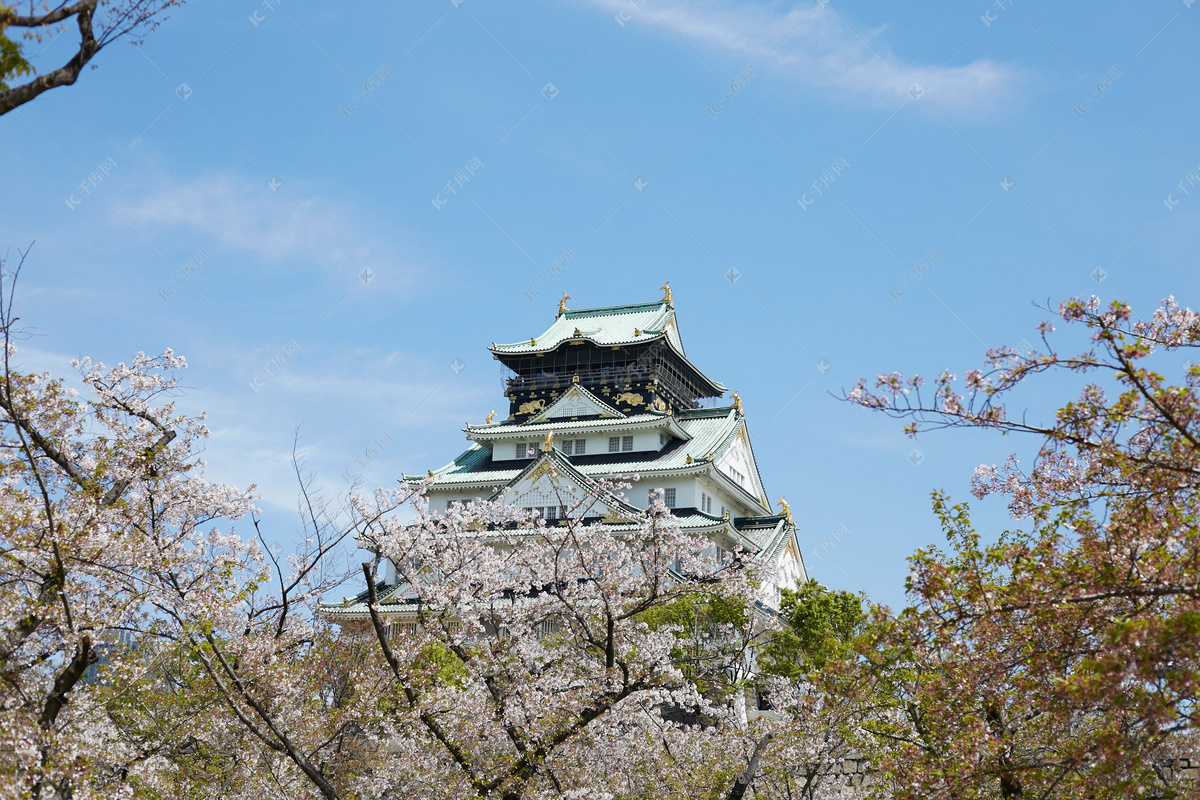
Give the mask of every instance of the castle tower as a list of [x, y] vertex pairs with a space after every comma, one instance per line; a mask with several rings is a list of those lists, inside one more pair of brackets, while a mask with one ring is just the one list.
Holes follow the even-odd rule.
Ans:
[[[404, 476], [407, 482], [427, 481], [430, 511], [444, 511], [453, 503], [496, 498], [537, 513], [550, 524], [564, 524], [565, 517], [635, 527], [634, 519], [649, 505], [651, 493], [659, 491], [682, 527], [707, 537], [719, 551], [744, 549], [775, 565], [775, 602], [780, 588], [793, 588], [807, 577], [792, 516], [785, 502], [777, 514], [769, 501], [756, 462], [740, 397], [734, 392], [728, 404], [702, 408], [701, 399], [724, 397], [727, 388], [701, 371], [686, 357], [668, 287], [666, 297], [656, 302], [568, 311], [563, 300], [552, 324], [543, 334], [513, 344], [492, 344], [491, 353], [505, 367], [509, 415], [502, 420], [489, 413], [487, 421], [463, 428], [470, 446], [453, 461], [424, 475]], [[331, 617], [348, 620], [366, 617], [365, 595], [341, 606], [325, 606]], [[599, 482], [636, 474], [641, 479], [618, 497]]]

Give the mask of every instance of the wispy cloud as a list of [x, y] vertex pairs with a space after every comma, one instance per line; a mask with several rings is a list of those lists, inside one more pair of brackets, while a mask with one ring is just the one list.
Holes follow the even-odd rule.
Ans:
[[708, 51], [716, 50], [745, 57], [759, 69], [786, 76], [796, 82], [856, 101], [886, 106], [920, 97], [942, 108], [983, 111], [1011, 92], [1020, 75], [1015, 67], [982, 58], [960, 66], [941, 65], [955, 54], [950, 50], [936, 63], [921, 63], [896, 55], [884, 40], [883, 28], [867, 29], [857, 25], [832, 4], [797, 6], [785, 11], [771, 5], [680, 0], [582, 0], [612, 13], [616, 23], [659, 28], [662, 35]]
[[225, 173], [184, 181], [165, 181], [154, 190], [134, 200], [117, 199], [116, 204], [134, 225], [151, 233], [166, 229], [186, 228], [256, 255], [266, 261], [287, 261], [300, 259], [344, 267], [353, 263], [374, 264], [381, 254], [371, 255], [377, 245], [336, 203], [322, 201], [285, 182], [274, 187], [266, 181], [253, 181], [242, 176]]

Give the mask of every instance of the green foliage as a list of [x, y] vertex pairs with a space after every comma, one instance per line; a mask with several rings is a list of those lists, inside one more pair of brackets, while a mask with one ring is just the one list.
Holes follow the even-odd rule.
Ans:
[[683, 638], [717, 625], [734, 625], [740, 628], [746, 623], [749, 611], [745, 605], [733, 602], [724, 598], [700, 595], [694, 595], [676, 601], [668, 605], [657, 607], [643, 614], [640, 619], [656, 630], [668, 625], [680, 626], [677, 635]]
[[435, 641], [425, 648], [416, 663], [425, 669], [436, 682], [451, 686], [458, 689], [466, 688], [469, 674], [461, 658], [443, 643]]
[[23, 56], [21, 44], [8, 38], [5, 32], [7, 26], [5, 20], [12, 11], [8, 7], [0, 6], [0, 91], [8, 91], [11, 87], [9, 82], [13, 79], [25, 75], [33, 74], [34, 69]]
[[860, 597], [847, 591], [832, 591], [811, 578], [794, 590], [783, 589], [780, 613], [786, 629], [766, 646], [760, 660], [761, 672], [797, 679], [824, 668], [828, 661], [852, 656], [854, 641], [864, 630], [867, 617]]
[[747, 604], [709, 595], [697, 594], [684, 597], [670, 604], [653, 608], [639, 616], [653, 630], [672, 626], [678, 643], [672, 650], [672, 659], [687, 678], [695, 683], [702, 693], [711, 698], [723, 697], [735, 688], [727, 682], [715, 683], [709, 678], [699, 677], [708, 672], [707, 664], [745, 647], [744, 639], [734, 632], [745, 632], [750, 628], [752, 611]]

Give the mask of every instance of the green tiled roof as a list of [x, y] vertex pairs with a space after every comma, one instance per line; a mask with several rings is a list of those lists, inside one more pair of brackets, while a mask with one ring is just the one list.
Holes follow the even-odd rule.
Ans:
[[786, 514], [768, 516], [737, 518], [733, 521], [735, 526], [745, 537], [756, 545], [760, 555], [769, 561], [774, 561], [785, 546], [794, 526], [787, 523]]
[[709, 377], [686, 357], [673, 307], [664, 300], [649, 303], [571, 310], [558, 315], [553, 323], [541, 336], [509, 344], [493, 343], [490, 351], [499, 357], [551, 352], [567, 341], [587, 341], [603, 347], [610, 347], [646, 344], [665, 339], [672, 350], [704, 381], [710, 384], [711, 396], [718, 396], [726, 390], [721, 383]]
[[472, 437], [486, 440], [500, 438], [525, 438], [540, 437], [552, 429], [555, 433], [594, 429], [599, 431], [643, 427], [653, 423], [659, 423], [656, 427], [670, 427], [673, 419], [669, 412], [650, 411], [629, 416], [601, 417], [579, 420], [565, 420], [559, 419], [533, 423], [508, 421], [479, 426], [468, 425], [465, 431]]
[[[557, 317], [549, 329], [530, 344], [530, 340], [508, 344], [493, 344], [492, 351], [499, 354], [512, 354], [546, 352], [552, 350], [565, 341], [583, 339], [604, 346], [612, 346], [648, 342], [665, 335], [665, 328], [674, 315], [673, 309], [664, 301], [650, 303], [567, 311]], [[682, 354], [682, 346], [673, 340], [672, 345]], [[577, 328], [580, 332], [579, 337], [573, 333]]]
[[[576, 464], [571, 462], [582, 474], [595, 477], [613, 474], [631, 474], [689, 467], [688, 455], [696, 462], [704, 462], [706, 458], [717, 459], [733, 441], [744, 422], [733, 407], [683, 411], [675, 414], [676, 421], [691, 438], [666, 449], [650, 459]], [[471, 447], [452, 462], [433, 471], [432, 487], [461, 483], [492, 486], [504, 485], [517, 477], [526, 464], [501, 467], [491, 460], [490, 450], [474, 442]], [[514, 426], [535, 437], [552, 427], [556, 432], [584, 427], [595, 427], [601, 424], [615, 426], [634, 421], [657, 420], [666, 415], [647, 414], [623, 419], [582, 421], [530, 426]], [[405, 476], [418, 481], [422, 476]]]

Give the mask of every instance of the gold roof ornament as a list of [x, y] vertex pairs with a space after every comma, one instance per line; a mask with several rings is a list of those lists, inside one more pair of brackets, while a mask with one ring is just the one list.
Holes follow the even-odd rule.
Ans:
[[608, 509], [601, 517], [602, 522], [609, 524], [615, 524], [626, 523], [630, 521], [626, 518], [618, 514], [612, 509]]
[[640, 329], [635, 327], [634, 334], [635, 337], [639, 337], [642, 333]]
[[724, 509], [722, 513], [722, 520], [727, 521], [729, 521], [730, 518], [728, 509]]
[[741, 399], [737, 391], [735, 391], [731, 394], [731, 398], [738, 414], [744, 415], [744, 413]]
[[689, 453], [686, 457], [685, 463], [690, 464], [694, 463], [695, 460], [693, 458]]
[[563, 315], [567, 310], [566, 305], [566, 301], [572, 298], [564, 291], [562, 297], [559, 302], [558, 311], [559, 316]]
[[494, 420], [496, 418], [496, 414], [495, 410], [491, 410], [485, 417], [485, 424], [491, 424]]
[[582, 337], [582, 333], [580, 329], [576, 327], [573, 332], [573, 336], [576, 337]]
[[550, 452], [553, 448], [553, 431], [551, 430], [546, 433], [541, 449], [544, 452]]
[[667, 303], [669, 307], [673, 309], [673, 301], [672, 292], [669, 286], [669, 280], [661, 288], [665, 293], [663, 301]]
[[572, 379], [572, 383], [577, 384], [580, 382], [580, 378], [578, 374], [574, 374]]
[[778, 502], [781, 508], [781, 513], [785, 515], [786, 519], [789, 524], [794, 524], [793, 514], [790, 510], [790, 506], [787, 502], [784, 497], [781, 497]]
[[536, 345], [536, 339], [532, 337], [531, 337], [529, 341], [531, 347]]

